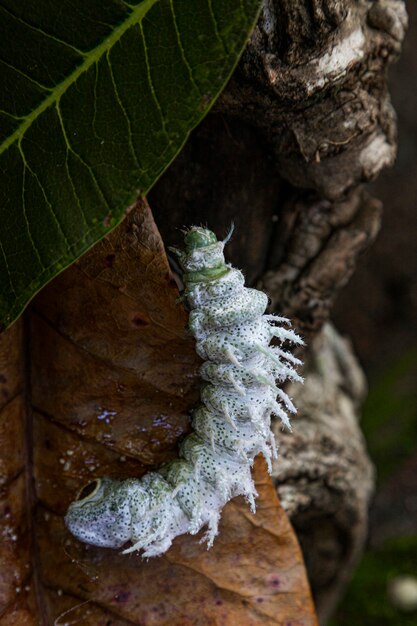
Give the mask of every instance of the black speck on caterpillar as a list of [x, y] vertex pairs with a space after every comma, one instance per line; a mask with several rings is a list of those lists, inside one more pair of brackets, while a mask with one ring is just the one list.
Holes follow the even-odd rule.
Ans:
[[[288, 319], [265, 313], [269, 298], [263, 292], [245, 287], [243, 274], [225, 262], [223, 251], [226, 241], [218, 241], [214, 233], [202, 227], [192, 227], [185, 233], [185, 251], [176, 251], [184, 273], [184, 296], [190, 308], [189, 327], [196, 340], [196, 351], [204, 361], [200, 371], [203, 382], [200, 403], [192, 413], [193, 432], [180, 444], [180, 458], [139, 479], [115, 480], [106, 477], [95, 480], [91, 487], [80, 492], [79, 498], [70, 505], [64, 521], [69, 529], [80, 541], [98, 546], [118, 548], [129, 540], [133, 543], [124, 553], [140, 550], [145, 558], [165, 553], [176, 536], [186, 533], [196, 534], [204, 527], [206, 532], [203, 538], [211, 548], [217, 531], [222, 508], [233, 497], [243, 495], [254, 512], [257, 495], [251, 473], [254, 458], [261, 452], [271, 469], [271, 459], [277, 456], [275, 441], [270, 428], [271, 414], [278, 416], [286, 427], [291, 428], [288, 414], [297, 412], [291, 400], [279, 386], [287, 380], [302, 381], [294, 368], [301, 363], [282, 344], [303, 344], [291, 327]], [[279, 345], [269, 345], [274, 337]]]

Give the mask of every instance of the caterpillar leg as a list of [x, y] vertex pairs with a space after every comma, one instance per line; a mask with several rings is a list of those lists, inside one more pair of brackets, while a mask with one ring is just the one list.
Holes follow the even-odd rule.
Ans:
[[201, 543], [207, 542], [207, 549], [211, 548], [214, 542], [214, 540], [218, 533], [218, 527], [221, 515], [219, 511], [214, 511], [210, 513], [207, 523], [208, 529], [204, 534], [200, 542]]
[[253, 480], [251, 479], [249, 484], [249, 480], [243, 487], [241, 495], [243, 495], [245, 499], [248, 503], [252, 513], [256, 513], [256, 499], [258, 496]]
[[167, 536], [167, 537], [153, 543], [147, 547], [143, 553], [143, 557], [148, 558], [162, 555], [171, 547], [172, 541], [171, 537]]
[[159, 516], [157, 511], [150, 511], [149, 518], [151, 529], [149, 529], [142, 523], [140, 527], [140, 535], [133, 538], [134, 542], [132, 546], [124, 550], [121, 554], [127, 554], [144, 549], [151, 545], [152, 543], [157, 542], [166, 536], [170, 521], [165, 513]]

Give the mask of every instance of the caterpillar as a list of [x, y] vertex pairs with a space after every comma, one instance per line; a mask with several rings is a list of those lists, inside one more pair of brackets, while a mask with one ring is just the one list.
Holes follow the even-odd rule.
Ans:
[[[222, 508], [232, 497], [243, 495], [254, 513], [257, 493], [250, 471], [256, 455], [263, 453], [271, 472], [271, 460], [278, 455], [270, 425], [272, 413], [280, 418], [284, 426], [290, 428], [289, 413], [297, 412], [292, 401], [280, 387], [286, 380], [302, 381], [295, 367], [302, 362], [286, 349], [286, 344], [303, 344], [301, 338], [292, 330], [288, 318], [265, 314], [269, 298], [261, 291], [245, 287], [243, 273], [226, 263], [223, 251], [229, 237], [219, 242], [213, 232], [201, 227], [192, 227], [185, 233], [185, 251], [174, 250], [184, 273], [184, 296], [190, 309], [189, 328], [196, 341], [196, 352], [205, 361], [199, 369], [203, 383], [200, 396], [201, 402], [192, 412], [193, 431], [180, 445], [179, 458], [138, 479], [116, 480], [105, 477], [96, 480], [84, 487], [69, 507], [65, 519], [66, 526], [74, 536], [86, 543], [104, 547], [119, 548], [129, 540], [133, 544], [122, 552], [142, 551], [142, 557], [152, 557], [165, 553], [176, 536], [186, 533], [196, 534], [205, 527], [204, 539], [210, 548], [217, 534]], [[270, 345], [274, 337], [276, 345]]]

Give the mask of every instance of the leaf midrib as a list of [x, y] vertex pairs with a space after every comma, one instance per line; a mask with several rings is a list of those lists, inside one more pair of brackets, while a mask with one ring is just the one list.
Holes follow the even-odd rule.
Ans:
[[100, 44], [84, 55], [84, 61], [70, 74], [60, 83], [55, 87], [48, 97], [43, 100], [40, 105], [31, 112], [20, 125], [0, 146], [0, 154], [7, 150], [16, 140], [20, 142], [26, 131], [37, 118], [48, 108], [59, 101], [62, 96], [73, 83], [106, 53], [107, 53], [129, 28], [141, 21], [146, 14], [159, 0], [144, 0], [138, 7], [133, 8], [127, 19], [113, 29], [111, 32]]

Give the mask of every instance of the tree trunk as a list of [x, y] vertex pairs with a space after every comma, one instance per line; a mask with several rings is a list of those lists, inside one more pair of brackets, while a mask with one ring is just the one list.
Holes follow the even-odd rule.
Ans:
[[326, 324], [334, 298], [352, 274], [359, 255], [368, 247], [378, 232], [382, 205], [366, 193], [362, 186], [394, 161], [396, 150], [395, 116], [387, 89], [387, 66], [398, 56], [407, 21], [404, 3], [400, 0], [264, 0], [262, 13], [239, 66], [212, 113], [193, 134], [185, 148], [148, 197], [167, 246], [181, 242], [179, 226], [204, 222], [220, 235], [227, 232], [232, 222], [237, 226], [228, 251], [232, 263], [245, 269], [248, 281], [264, 288], [270, 294], [272, 309], [290, 316], [311, 347], [306, 366], [306, 386], [295, 393], [301, 410], [292, 435], [282, 437], [281, 458], [275, 469], [280, 496], [299, 535], [322, 622], [327, 619], [359, 556], [366, 529], [366, 511], [372, 488], [372, 473], [357, 421], [364, 392], [363, 376], [347, 345]]

